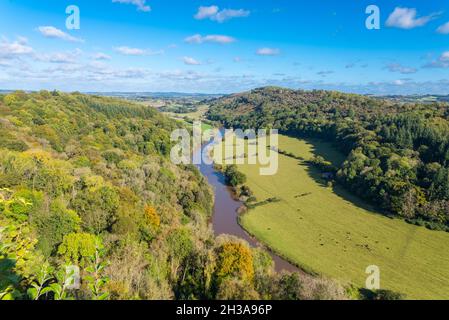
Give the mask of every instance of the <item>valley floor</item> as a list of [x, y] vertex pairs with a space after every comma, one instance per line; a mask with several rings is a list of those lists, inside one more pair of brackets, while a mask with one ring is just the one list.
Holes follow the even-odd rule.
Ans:
[[[406, 294], [408, 299], [449, 299], [449, 233], [428, 230], [423, 227], [416, 227], [398, 219], [391, 219], [383, 216], [338, 186], [330, 187], [322, 180], [319, 172], [300, 161], [290, 157], [279, 155], [279, 172], [274, 176], [260, 176], [258, 165], [239, 165], [239, 170], [248, 176], [247, 184], [252, 190], [259, 201], [275, 197], [282, 201], [257, 207], [240, 218], [243, 227], [280, 254], [304, 268], [339, 280], [343, 283], [353, 283], [362, 287], [368, 275], [364, 272], [368, 266], [375, 265], [380, 268], [382, 289], [390, 289]], [[330, 145], [317, 141], [307, 141], [281, 136], [279, 150], [290, 152], [307, 160], [316, 153], [336, 162], [343, 160]]]

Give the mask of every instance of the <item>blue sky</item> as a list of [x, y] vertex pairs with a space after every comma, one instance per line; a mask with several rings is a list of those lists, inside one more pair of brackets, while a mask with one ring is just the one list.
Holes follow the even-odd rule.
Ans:
[[[236, 92], [267, 85], [277, 85], [305, 89], [330, 89], [350, 92], [381, 94], [449, 94], [449, 2], [441, 0], [428, 1], [412, 0], [347, 0], [343, 1], [325, 0], [316, 1], [304, 0], [187, 1], [175, 0], [5, 0], [0, 2], [0, 89], [55, 89], [69, 91], [168, 91], [218, 93]], [[380, 30], [369, 30], [365, 27], [366, 7], [372, 3], [380, 9]], [[66, 7], [75, 4], [80, 10], [80, 30], [66, 29]]]

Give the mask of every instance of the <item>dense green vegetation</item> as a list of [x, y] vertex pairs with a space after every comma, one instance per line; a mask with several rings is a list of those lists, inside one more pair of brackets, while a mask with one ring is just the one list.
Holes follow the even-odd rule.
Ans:
[[424, 104], [402, 104], [356, 95], [322, 91], [298, 91], [269, 87], [214, 100], [208, 113], [208, 119], [221, 122], [228, 127], [243, 128], [276, 128], [289, 135], [295, 136], [320, 138], [334, 143], [347, 158], [336, 170], [336, 179], [349, 190], [372, 203], [389, 215], [400, 216], [415, 224], [438, 230], [449, 230], [449, 110], [447, 104], [440, 103]]
[[166, 113], [185, 114], [194, 113], [198, 111], [198, 107], [197, 106], [193, 104], [183, 105], [178, 105], [174, 104], [176, 105], [170, 105], [159, 108], [160, 111]]
[[[209, 223], [213, 202], [212, 190], [194, 166], [173, 166], [168, 157], [171, 145], [169, 140], [170, 132], [181, 124], [163, 116], [151, 108], [121, 100], [84, 95], [42, 91], [38, 93], [17, 92], [0, 96], [0, 299], [250, 299], [322, 299], [345, 298], [345, 292], [336, 282], [294, 274], [275, 274], [270, 256], [264, 250], [251, 248], [245, 242], [224, 235], [215, 240]], [[80, 287], [72, 287], [75, 274], [74, 266], [80, 268]]]
[[229, 165], [231, 166], [226, 166], [224, 170], [225, 181], [229, 186], [236, 187], [240, 185], [243, 185], [246, 181], [246, 176], [242, 173], [237, 170], [237, 166], [233, 165]]
[[201, 121], [201, 128], [203, 132], [213, 128], [213, 123], [205, 118], [204, 116], [208, 109], [208, 105], [195, 105], [193, 108], [190, 103], [185, 106], [178, 106], [182, 109], [180, 110], [188, 112], [176, 112], [177, 110], [173, 110], [171, 106], [159, 108], [162, 113], [173, 119], [185, 122], [189, 124], [191, 129], [193, 124], [196, 121]]

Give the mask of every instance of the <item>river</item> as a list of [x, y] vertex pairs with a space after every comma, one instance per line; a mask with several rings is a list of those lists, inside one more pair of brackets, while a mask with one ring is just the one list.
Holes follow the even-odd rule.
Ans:
[[[225, 183], [225, 179], [223, 174], [215, 170], [213, 165], [203, 163], [197, 166], [201, 172], [208, 180], [209, 184], [213, 187], [215, 196], [215, 204], [213, 218], [213, 227], [216, 236], [223, 234], [227, 234], [236, 236], [247, 241], [251, 246], [255, 247], [262, 246], [261, 243], [247, 233], [238, 223], [238, 210], [243, 204], [243, 203], [234, 199], [229, 188]], [[282, 271], [299, 271], [299, 269], [284, 259], [270, 251], [269, 252], [275, 264], [275, 270], [279, 272]], [[212, 142], [203, 145], [201, 149], [195, 152], [202, 152]]]

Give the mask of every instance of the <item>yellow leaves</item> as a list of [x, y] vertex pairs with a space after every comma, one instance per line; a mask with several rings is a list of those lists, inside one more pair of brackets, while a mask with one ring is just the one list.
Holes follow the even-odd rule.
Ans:
[[253, 258], [252, 253], [249, 247], [243, 243], [237, 242], [229, 242], [222, 245], [219, 249], [219, 259], [217, 271], [217, 275], [221, 278], [225, 278], [231, 276], [237, 276], [244, 280], [252, 281], [254, 276]]
[[30, 228], [26, 223], [18, 225], [8, 220], [0, 220], [0, 256], [4, 256], [9, 259], [14, 260], [15, 264], [14, 268], [17, 273], [23, 274], [25, 269], [29, 269], [29, 264], [33, 257], [33, 251], [38, 240], [34, 237]]
[[145, 216], [148, 222], [153, 228], [158, 229], [160, 225], [160, 219], [159, 215], [154, 207], [150, 206], [146, 206], [145, 209]]
[[27, 159], [32, 159], [35, 163], [40, 164], [45, 164], [49, 163], [52, 158], [51, 154], [50, 153], [43, 150], [38, 149], [34, 149], [23, 153], [23, 156], [29, 158]]
[[123, 160], [118, 163], [118, 167], [123, 170], [128, 170], [130, 171], [135, 170], [139, 168], [140, 164], [132, 160]]
[[3, 101], [7, 106], [11, 106], [13, 104], [17, 101], [17, 96], [16, 98], [15, 94], [11, 93], [11, 94], [6, 95], [3, 100]]

